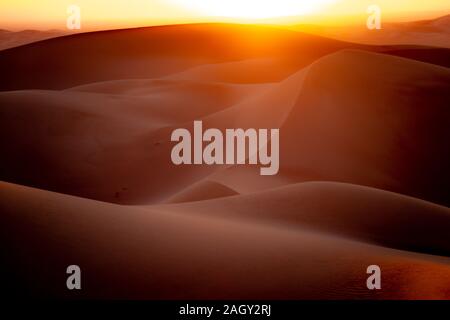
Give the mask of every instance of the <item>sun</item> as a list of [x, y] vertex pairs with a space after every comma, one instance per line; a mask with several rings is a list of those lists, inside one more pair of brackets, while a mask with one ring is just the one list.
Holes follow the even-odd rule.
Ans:
[[336, 0], [171, 0], [187, 8], [192, 9], [207, 15], [212, 16], [236, 18], [259, 19], [293, 16], [309, 14], [318, 10], [325, 5], [331, 3], [336, 2]]

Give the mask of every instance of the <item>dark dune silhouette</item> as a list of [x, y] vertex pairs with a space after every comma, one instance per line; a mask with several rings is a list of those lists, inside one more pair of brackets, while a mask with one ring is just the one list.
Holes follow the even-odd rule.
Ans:
[[50, 30], [44, 31], [32, 30], [12, 31], [0, 29], [0, 50], [7, 49], [31, 43], [44, 40], [61, 36], [62, 36], [68, 33], [63, 31], [57, 30]]
[[[373, 51], [382, 51], [392, 49], [381, 47], [371, 47], [328, 39], [317, 36], [275, 28], [256, 26], [216, 24], [201, 24], [197, 25], [181, 25], [106, 31], [71, 35], [30, 44], [16, 48], [0, 51], [0, 68], [2, 72], [0, 87], [1, 91], [25, 89], [64, 89], [73, 86], [101, 81], [140, 78], [157, 78], [209, 63], [219, 63], [253, 59], [272, 59], [271, 67], [279, 74], [275, 80], [279, 81], [323, 56], [344, 48], [365, 49]], [[440, 55], [447, 55], [449, 51], [441, 49]]]

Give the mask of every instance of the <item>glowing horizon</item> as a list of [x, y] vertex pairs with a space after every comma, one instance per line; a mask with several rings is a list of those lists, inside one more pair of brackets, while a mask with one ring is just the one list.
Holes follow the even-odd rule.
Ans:
[[42, 30], [55, 29], [65, 29], [67, 14], [67, 7], [73, 4], [78, 5], [82, 11], [82, 31], [152, 25], [203, 22], [266, 22], [259, 19], [271, 19], [277, 23], [299, 23], [305, 21], [321, 24], [334, 23], [351, 23], [352, 17], [366, 15], [366, 8], [372, 4], [377, 4], [382, 8], [384, 21], [397, 21], [429, 19], [450, 14], [450, 0], [430, 0], [426, 2], [422, 0], [344, 0], [230, 0], [226, 1], [218, 0], [117, 0], [113, 2], [106, 0], [43, 0], [39, 1], [31, 0], [3, 0], [0, 4], [0, 28], [13, 30], [32, 29]]
[[170, 0], [184, 7], [193, 9], [206, 15], [221, 17], [252, 19], [277, 18], [289, 16], [309, 14], [317, 11], [326, 4], [337, 2], [339, 0], [320, 0], [310, 1], [288, 0], [278, 0], [274, 1], [270, 0], [229, 0], [225, 1], [221, 0]]

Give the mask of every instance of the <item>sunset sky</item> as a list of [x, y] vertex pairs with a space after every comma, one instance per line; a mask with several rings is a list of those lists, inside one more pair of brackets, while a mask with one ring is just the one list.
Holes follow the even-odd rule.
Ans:
[[[82, 19], [82, 31], [91, 30], [162, 24], [215, 21], [236, 22], [254, 22], [255, 18], [259, 19], [264, 18], [264, 23], [268, 21], [301, 23], [303, 21], [322, 23], [331, 23], [339, 21], [351, 21], [350, 17], [366, 15], [366, 10], [369, 5], [376, 4], [381, 7], [384, 20], [415, 20], [431, 18], [450, 14], [450, 0], [295, 0], [143, 0], [1, 0], [0, 5], [0, 28], [13, 30], [30, 29], [46, 30], [51, 29], [66, 29], [67, 7], [72, 4], [78, 5], [81, 9]], [[285, 16], [298, 16], [298, 19], [279, 18]]]

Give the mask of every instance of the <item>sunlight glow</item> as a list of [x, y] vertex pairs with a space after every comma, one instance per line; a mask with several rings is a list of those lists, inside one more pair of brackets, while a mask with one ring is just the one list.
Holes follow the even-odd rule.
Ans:
[[302, 15], [311, 13], [320, 10], [324, 5], [336, 2], [336, 0], [172, 0], [179, 4], [209, 16], [216, 16], [238, 18], [258, 19], [280, 17]]
[[293, 24], [304, 23], [324, 25], [348, 25], [354, 23], [365, 23], [367, 16], [367, 9], [370, 5], [377, 4], [382, 8], [383, 21], [397, 22], [432, 19], [450, 14], [450, 0], [315, 0], [113, 0], [0, 0], [0, 29], [19, 30], [28, 29], [39, 30], [58, 29], [66, 29], [67, 7], [74, 4], [81, 8], [82, 26], [82, 32], [89, 31], [155, 25], [210, 22], [256, 23]]

